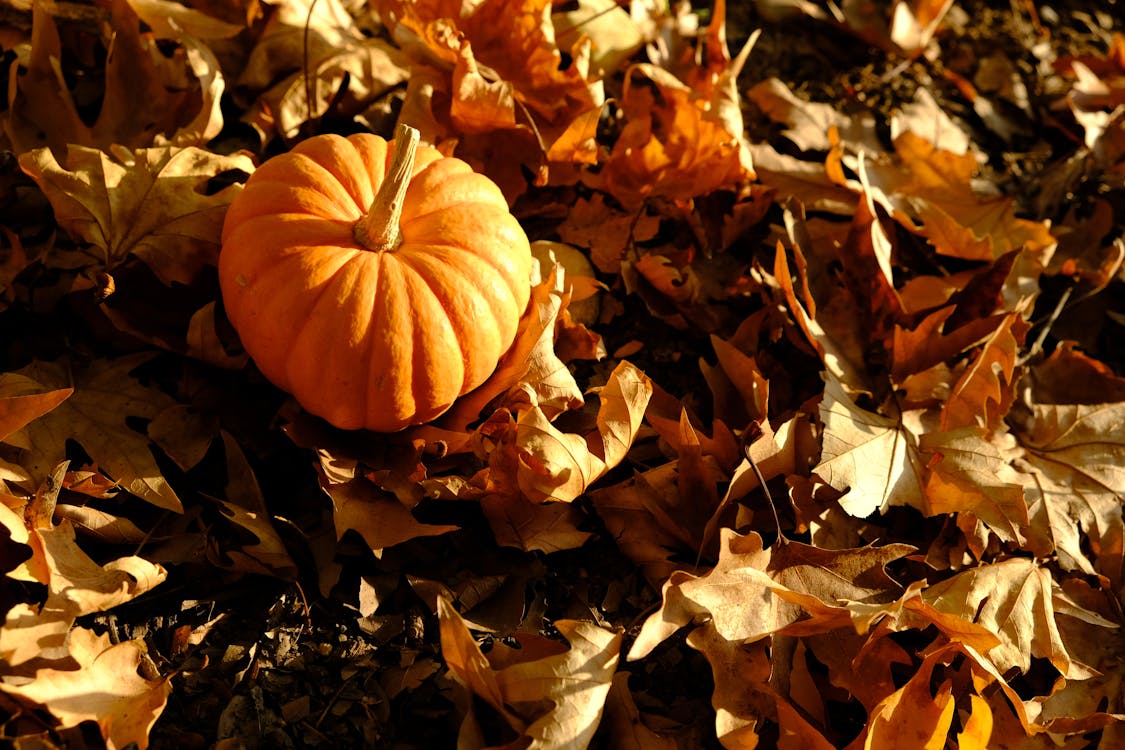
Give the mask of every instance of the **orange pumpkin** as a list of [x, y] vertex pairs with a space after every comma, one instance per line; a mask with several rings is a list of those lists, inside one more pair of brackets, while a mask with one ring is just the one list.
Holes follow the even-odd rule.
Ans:
[[497, 185], [460, 160], [417, 145], [418, 131], [401, 127], [392, 142], [371, 134], [315, 136], [260, 166], [230, 206], [223, 229], [219, 273], [225, 308], [247, 351], [268, 379], [294, 396], [305, 409], [342, 428], [393, 431], [435, 419], [458, 398], [486, 380], [512, 342], [530, 295], [531, 256], [527, 239]]

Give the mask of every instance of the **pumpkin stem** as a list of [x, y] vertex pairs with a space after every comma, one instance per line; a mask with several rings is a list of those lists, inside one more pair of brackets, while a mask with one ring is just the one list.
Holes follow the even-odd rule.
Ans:
[[395, 149], [393, 160], [377, 193], [366, 214], [357, 221], [353, 230], [356, 241], [366, 248], [375, 251], [394, 250], [401, 242], [399, 223], [406, 193], [413, 171], [417, 146], [420, 138], [419, 130], [401, 122], [396, 129], [394, 142]]

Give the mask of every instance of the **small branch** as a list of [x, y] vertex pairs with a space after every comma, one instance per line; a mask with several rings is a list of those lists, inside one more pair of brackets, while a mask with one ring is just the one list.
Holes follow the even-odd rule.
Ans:
[[413, 170], [417, 148], [420, 138], [419, 130], [400, 122], [393, 142], [395, 150], [393, 160], [375, 197], [365, 216], [356, 222], [353, 235], [359, 244], [373, 251], [393, 251], [401, 242], [399, 226], [405, 195]]

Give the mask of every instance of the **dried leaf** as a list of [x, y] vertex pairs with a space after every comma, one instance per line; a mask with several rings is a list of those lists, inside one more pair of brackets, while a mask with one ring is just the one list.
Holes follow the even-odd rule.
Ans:
[[321, 487], [332, 499], [337, 538], [341, 538], [347, 530], [356, 530], [377, 556], [381, 556], [383, 549], [419, 537], [438, 535], [456, 530], [457, 526], [424, 524], [416, 519], [409, 508], [400, 503], [392, 494], [385, 492], [364, 479], [355, 479], [349, 482], [339, 483], [329, 480], [321, 471]]
[[[141, 22], [125, 0], [103, 0], [110, 13], [110, 38], [99, 40], [107, 48], [104, 95], [94, 123], [88, 126], [79, 112], [58, 62], [64, 57], [58, 31], [47, 5], [35, 3], [31, 54], [24, 71], [14, 69], [10, 111], [4, 127], [18, 154], [45, 146], [57, 156], [65, 154], [68, 146], [110, 150], [114, 145], [132, 149], [148, 147], [159, 141], [183, 146], [201, 144], [217, 135], [223, 124], [217, 108], [224, 83], [216, 60], [206, 48], [196, 42], [176, 50], [171, 64], [151, 34], [141, 32]], [[183, 78], [199, 78], [199, 85], [185, 85]]]
[[814, 471], [831, 486], [848, 492], [838, 501], [849, 514], [861, 518], [894, 505], [917, 505], [923, 496], [923, 468], [926, 462], [918, 455], [916, 435], [901, 422], [862, 409], [844, 393], [838, 382], [830, 376], [819, 411], [824, 427], [822, 457]]
[[[520, 648], [514, 649], [497, 642], [487, 655], [483, 655], [464, 622], [445, 597], [438, 600], [443, 657], [457, 682], [492, 708], [510, 729], [523, 739], [528, 750], [560, 750], [587, 746], [597, 728], [617, 664], [621, 636], [586, 622], [559, 619], [554, 624], [568, 644], [533, 635], [519, 634]], [[471, 715], [462, 727], [461, 746], [468, 748], [483, 748], [487, 742], [479, 733], [479, 721]], [[472, 727], [478, 731], [477, 737], [472, 737]]]
[[100, 467], [123, 489], [161, 508], [182, 513], [181, 502], [155, 462], [148, 439], [125, 423], [128, 418], [152, 419], [175, 402], [162, 392], [139, 383], [128, 374], [152, 357], [143, 352], [115, 359], [93, 361], [88, 367], [69, 373], [63, 362], [36, 362], [17, 372], [0, 375], [0, 391], [32, 380], [51, 387], [65, 387], [73, 376], [74, 395], [6, 440], [20, 447], [20, 462], [37, 481], [45, 477], [66, 456], [66, 440], [77, 440]]
[[149, 731], [164, 709], [171, 687], [169, 680], [144, 678], [137, 670], [149, 660], [143, 641], [132, 640], [113, 644], [108, 634], [100, 635], [83, 628], [76, 628], [70, 633], [68, 651], [78, 664], [78, 669], [45, 668], [38, 671], [31, 682], [21, 685], [0, 683], [0, 691], [29, 702], [43, 706], [60, 721], [63, 727], [73, 727], [85, 721], [95, 722], [111, 750], [122, 749], [134, 743], [141, 750], [147, 749]]
[[[1071, 659], [1057, 627], [1054, 601], [1058, 585], [1052, 581], [1050, 572], [1030, 559], [1012, 558], [963, 572], [930, 587], [923, 592], [924, 600], [937, 609], [985, 626], [1000, 637], [1001, 643], [988, 651], [987, 656], [1002, 674], [1014, 667], [1025, 673], [1030, 669], [1032, 656], [1047, 659], [1068, 679], [1086, 679], [1094, 674], [1090, 668]], [[1104, 627], [1117, 627], [1092, 613], [1088, 615]]]

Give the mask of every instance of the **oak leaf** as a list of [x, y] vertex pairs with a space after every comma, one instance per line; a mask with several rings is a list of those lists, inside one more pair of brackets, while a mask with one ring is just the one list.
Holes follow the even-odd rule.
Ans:
[[146, 436], [130, 428], [126, 421], [132, 418], [151, 420], [175, 403], [170, 397], [135, 380], [129, 374], [151, 357], [150, 353], [139, 353], [110, 360], [96, 360], [87, 367], [68, 370], [64, 362], [35, 362], [19, 371], [0, 374], [0, 394], [24, 389], [31, 383], [38, 383], [50, 388], [73, 387], [74, 394], [54, 409], [7, 438], [6, 442], [20, 448], [19, 462], [37, 482], [45, 478], [66, 455], [66, 441], [75, 439], [105, 472], [123, 489], [161, 508], [182, 513], [180, 500], [159, 469]]
[[[449, 601], [442, 596], [438, 602], [443, 657], [455, 680], [491, 708], [522, 741], [518, 746], [533, 750], [560, 750], [586, 747], [597, 728], [616, 669], [622, 637], [588, 622], [560, 619], [553, 624], [568, 643], [562, 643], [534, 635], [518, 634], [519, 649], [497, 642], [487, 654], [483, 654], [461, 617]], [[468, 750], [494, 746], [486, 737], [477, 710], [469, 709], [461, 728], [458, 746]]]
[[113, 644], [108, 634], [99, 635], [84, 628], [75, 628], [69, 635], [68, 650], [79, 668], [45, 668], [38, 671], [31, 682], [20, 685], [0, 682], [0, 691], [30, 703], [42, 705], [66, 727], [74, 727], [85, 721], [95, 721], [110, 750], [120, 750], [133, 744], [141, 750], [148, 747], [149, 731], [164, 709], [171, 687], [169, 680], [142, 676], [138, 670], [149, 662], [144, 641], [132, 640]]
[[108, 273], [132, 255], [141, 258], [164, 283], [190, 283], [205, 266], [217, 263], [221, 230], [227, 207], [240, 187], [229, 186], [211, 195], [205, 194], [206, 181], [227, 170], [253, 171], [253, 164], [247, 155], [222, 156], [194, 147], [164, 146], [133, 151], [114, 147], [109, 154], [93, 148], [70, 146], [64, 164], [60, 164], [49, 149], [38, 149], [20, 156], [20, 165], [39, 185], [53, 206], [56, 220], [77, 242], [89, 243], [90, 264]]

